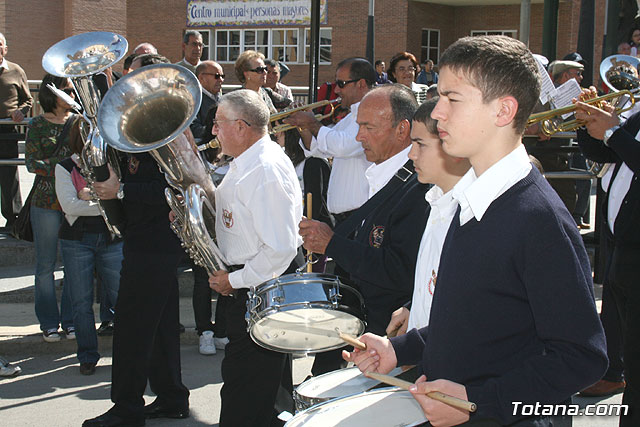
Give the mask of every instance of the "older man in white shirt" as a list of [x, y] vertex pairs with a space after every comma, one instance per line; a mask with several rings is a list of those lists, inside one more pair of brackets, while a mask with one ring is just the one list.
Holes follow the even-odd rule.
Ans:
[[[245, 314], [248, 288], [256, 286], [294, 268], [294, 262], [301, 240], [297, 233], [297, 225], [302, 216], [302, 201], [300, 185], [293, 165], [280, 147], [268, 137], [269, 110], [254, 91], [238, 90], [223, 96], [218, 107], [214, 127], [223, 153], [234, 157], [228, 172], [216, 192], [216, 226], [217, 242], [230, 267], [228, 271], [217, 271], [210, 279], [210, 286], [221, 294], [235, 296], [227, 310], [227, 332], [229, 340], [222, 365], [223, 386], [221, 392], [222, 401], [220, 426], [269, 426], [274, 416], [282, 410], [293, 411], [291, 396], [292, 388], [289, 360], [286, 354], [273, 352], [260, 347], [251, 340], [246, 330]], [[288, 390], [288, 399], [276, 401], [280, 385]]]

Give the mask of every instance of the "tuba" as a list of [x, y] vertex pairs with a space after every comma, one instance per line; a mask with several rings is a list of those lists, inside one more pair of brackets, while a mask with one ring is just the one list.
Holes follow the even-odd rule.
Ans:
[[[107, 180], [109, 176], [108, 163], [119, 174], [117, 155], [108, 149], [97, 127], [97, 115], [100, 105], [100, 96], [91, 76], [115, 64], [127, 53], [128, 42], [120, 35], [108, 32], [90, 32], [72, 36], [57, 43], [48, 49], [42, 60], [42, 66], [49, 73], [56, 76], [70, 78], [83, 110], [83, 117], [85, 124], [82, 134], [85, 141], [81, 155], [82, 163], [82, 172], [91, 191], [93, 201], [98, 204], [102, 216], [110, 232], [120, 238], [121, 229], [124, 224], [124, 212], [120, 200], [99, 200], [93, 189], [93, 183]], [[59, 91], [53, 91], [72, 105]]]
[[628, 90], [637, 95], [640, 88], [640, 80], [638, 76], [638, 67], [640, 64], [640, 59], [627, 55], [612, 55], [604, 59], [600, 65], [600, 77], [607, 87], [613, 92], [617, 92], [623, 90]]
[[181, 66], [170, 64], [156, 64], [143, 67], [129, 73], [115, 83], [105, 95], [98, 113], [98, 126], [108, 145], [123, 152], [134, 153], [150, 152], [163, 171], [170, 186], [177, 190], [181, 197], [177, 196], [169, 187], [164, 190], [167, 201], [175, 215], [171, 227], [181, 240], [183, 246], [196, 264], [205, 268], [209, 274], [225, 268], [224, 259], [215, 241], [215, 186], [211, 177], [208, 163], [203, 161], [188, 126], [197, 114], [202, 97], [200, 84], [193, 73]]

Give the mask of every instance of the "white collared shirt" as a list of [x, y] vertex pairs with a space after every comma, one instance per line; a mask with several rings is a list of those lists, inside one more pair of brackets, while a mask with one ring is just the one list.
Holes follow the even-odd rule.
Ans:
[[461, 208], [460, 217], [460, 225], [464, 225], [474, 217], [480, 222], [491, 203], [515, 184], [529, 174], [532, 166], [524, 145], [519, 144], [517, 148], [490, 167], [479, 178], [472, 167], [454, 187], [452, 196], [457, 200]]
[[302, 217], [302, 194], [293, 164], [280, 147], [266, 135], [230, 163], [228, 171], [216, 192], [216, 234], [219, 247], [229, 265], [244, 264], [244, 268], [229, 274], [230, 285], [235, 289], [253, 287], [282, 274], [289, 266], [302, 242], [298, 232], [298, 225]]
[[421, 241], [416, 266], [413, 297], [408, 324], [408, 330], [428, 326], [431, 306], [435, 289], [441, 253], [446, 236], [452, 220], [457, 209], [458, 203], [452, 196], [453, 189], [444, 195], [440, 187], [434, 186], [425, 195], [425, 200], [430, 204], [431, 208], [427, 223]]
[[5, 68], [3, 69], [9, 70], [9, 66], [7, 61], [4, 57], [1, 63], [0, 61], [0, 68]]
[[[625, 197], [629, 190], [635, 173], [623, 162], [609, 188], [608, 195], [607, 221], [611, 232], [614, 233], [614, 229], [615, 221], [619, 212]], [[635, 138], [639, 142], [640, 132], [639, 130]], [[613, 171], [613, 167], [608, 170]]]
[[321, 126], [317, 136], [312, 139], [310, 150], [306, 150], [301, 140], [300, 144], [304, 149], [306, 157], [333, 158], [332, 170], [330, 176], [327, 194], [327, 205], [330, 212], [335, 214], [350, 211], [358, 208], [368, 200], [368, 184], [364, 173], [372, 163], [367, 161], [361, 144], [355, 139], [359, 129], [356, 121], [359, 102], [350, 106], [351, 112], [332, 128]]
[[214, 95], [215, 94], [213, 94], [203, 87], [202, 88], [202, 93], [206, 95], [217, 102], [219, 102], [222, 94], [221, 95], [221, 91]]
[[369, 199], [387, 184], [394, 175], [408, 160], [408, 156], [411, 146], [409, 146], [390, 158], [379, 164], [373, 164], [366, 170], [365, 174], [369, 187]]

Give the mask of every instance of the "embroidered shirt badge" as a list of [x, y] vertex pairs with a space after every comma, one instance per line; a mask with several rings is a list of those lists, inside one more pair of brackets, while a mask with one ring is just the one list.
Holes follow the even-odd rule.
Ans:
[[232, 212], [229, 211], [225, 209], [223, 209], [223, 222], [225, 226], [225, 227], [230, 228], [232, 227], [234, 223], [232, 215], [233, 215]]
[[369, 239], [370, 246], [376, 248], [380, 248], [382, 244], [384, 237], [384, 233], [385, 227], [383, 226], [374, 226], [370, 234]]
[[137, 173], [140, 162], [135, 156], [130, 156], [129, 159], [128, 165], [128, 169], [130, 174], [133, 175]]

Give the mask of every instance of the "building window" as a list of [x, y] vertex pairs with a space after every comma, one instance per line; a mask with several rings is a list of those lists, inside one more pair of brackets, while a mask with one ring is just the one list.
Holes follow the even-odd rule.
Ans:
[[[321, 64], [331, 64], [332, 34], [332, 28], [321, 28], [319, 34], [320, 38], [319, 51], [319, 60]], [[305, 29], [305, 36], [304, 59], [304, 63], [309, 63], [310, 59], [310, 29]]]
[[240, 42], [241, 30], [216, 30], [216, 55], [215, 60], [219, 62], [234, 62], [238, 57], [241, 51], [241, 44]]
[[202, 60], [206, 60], [211, 58], [210, 55], [210, 30], [197, 30], [202, 36], [203, 45], [202, 52]]
[[421, 46], [421, 54], [420, 63], [424, 63], [427, 59], [431, 59], [436, 65], [438, 63], [439, 55], [440, 38], [439, 34], [439, 30], [433, 29], [422, 29]]
[[260, 52], [267, 57], [269, 52], [269, 30], [244, 30], [244, 50], [255, 50]]
[[297, 63], [301, 61], [299, 54], [303, 46], [299, 46], [300, 41], [298, 29], [256, 29], [234, 30], [216, 30], [215, 60], [218, 62], [234, 62], [238, 57], [240, 53], [246, 50], [257, 50], [264, 54], [266, 58], [270, 58], [279, 61], [291, 63]]
[[271, 30], [272, 39], [271, 54], [270, 58], [271, 58], [277, 61], [290, 62], [298, 62], [298, 29], [279, 29], [277, 30]]
[[514, 38], [516, 38], [517, 34], [517, 30], [473, 30], [475, 31], [471, 31], [471, 36], [490, 35], [502, 35]]

